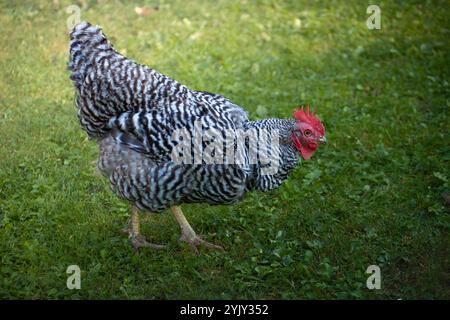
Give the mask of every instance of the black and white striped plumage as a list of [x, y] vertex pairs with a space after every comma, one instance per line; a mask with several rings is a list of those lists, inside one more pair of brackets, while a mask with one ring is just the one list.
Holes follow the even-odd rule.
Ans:
[[[101, 172], [109, 178], [113, 189], [116, 194], [129, 200], [141, 209], [158, 212], [172, 205], [193, 202], [204, 202], [212, 204], [228, 204], [237, 202], [250, 190], [270, 190], [279, 186], [298, 163], [298, 152], [290, 138], [295, 120], [269, 119], [249, 122], [246, 111], [221, 95], [192, 90], [146, 66], [138, 64], [124, 57], [113, 48], [99, 27], [86, 23], [81, 23], [75, 27], [71, 34], [69, 69], [77, 91], [78, 116], [82, 127], [90, 137], [99, 141], [100, 155], [98, 166]], [[214, 129], [221, 133], [226, 131], [234, 134], [231, 144], [235, 144], [239, 134], [243, 132], [279, 132], [279, 144], [272, 147], [272, 154], [278, 153], [279, 166], [277, 171], [269, 175], [262, 174], [263, 163], [250, 163], [248, 154], [244, 154], [244, 162], [239, 164], [181, 163], [173, 162], [172, 151], [180, 142], [172, 133], [183, 128], [193, 133], [195, 123], [201, 123], [202, 130]]]

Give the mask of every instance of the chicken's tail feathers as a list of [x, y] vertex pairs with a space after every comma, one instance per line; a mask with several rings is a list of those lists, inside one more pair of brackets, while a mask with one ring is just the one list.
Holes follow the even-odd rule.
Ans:
[[[101, 137], [111, 129], [106, 127], [109, 119], [115, 115], [123, 111], [123, 100], [119, 100], [120, 96], [112, 94], [110, 89], [111, 85], [111, 79], [103, 80], [105, 76], [105, 71], [109, 69], [111, 62], [120, 59], [124, 59], [113, 47], [99, 26], [95, 26], [87, 22], [81, 22], [75, 26], [70, 34], [70, 55], [68, 68], [71, 72], [70, 78], [73, 80], [77, 93], [77, 97], [76, 104], [79, 110], [78, 115], [81, 125], [91, 138]], [[98, 71], [99, 66], [103, 66], [102, 71]]]
[[87, 22], [81, 22], [75, 26], [70, 34], [70, 57], [68, 67], [72, 73], [71, 78], [75, 83], [77, 87], [82, 83], [96, 59], [98, 60], [101, 56], [107, 56], [112, 53], [117, 53], [99, 26], [95, 26]]

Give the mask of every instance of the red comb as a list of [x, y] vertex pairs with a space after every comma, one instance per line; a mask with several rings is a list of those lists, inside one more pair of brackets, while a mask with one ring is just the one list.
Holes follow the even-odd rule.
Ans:
[[306, 113], [304, 110], [302, 105], [301, 109], [294, 112], [294, 116], [297, 120], [308, 123], [312, 126], [314, 127], [314, 129], [318, 131], [322, 136], [325, 135], [325, 129], [322, 123], [318, 117], [318, 116], [314, 114], [314, 112], [309, 113], [309, 106], [306, 107]]

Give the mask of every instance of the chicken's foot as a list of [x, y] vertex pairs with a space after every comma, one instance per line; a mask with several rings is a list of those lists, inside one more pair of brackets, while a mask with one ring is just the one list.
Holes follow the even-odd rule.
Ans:
[[197, 255], [199, 254], [198, 247], [202, 245], [208, 248], [223, 250], [223, 247], [208, 242], [199, 237], [190, 225], [179, 206], [172, 206], [171, 209], [176, 219], [180, 226], [182, 235], [181, 233], [180, 241], [183, 241], [189, 243], [191, 247]]
[[127, 230], [127, 234], [128, 232], [130, 239], [131, 237], [131, 242], [134, 248], [137, 250], [142, 247], [148, 247], [156, 249], [162, 249], [166, 248], [166, 245], [156, 244], [148, 242], [143, 235], [140, 234], [140, 224], [139, 209], [135, 206], [134, 205], [132, 209], [131, 220], [131, 228]]

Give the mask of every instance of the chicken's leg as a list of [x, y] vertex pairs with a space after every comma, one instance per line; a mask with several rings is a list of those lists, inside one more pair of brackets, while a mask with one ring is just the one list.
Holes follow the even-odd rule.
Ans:
[[165, 245], [155, 244], [146, 241], [145, 237], [140, 234], [140, 226], [139, 209], [135, 206], [134, 205], [132, 209], [131, 220], [131, 229], [128, 230], [129, 235], [131, 239], [132, 244], [135, 249], [139, 249], [141, 247], [150, 247], [156, 249], [162, 249], [167, 247]]
[[184, 241], [190, 244], [194, 251], [199, 254], [197, 247], [202, 245], [208, 248], [212, 248], [217, 249], [224, 250], [223, 247], [210, 243], [200, 238], [193, 229], [188, 222], [179, 206], [172, 206], [171, 209], [176, 219], [180, 226], [182, 234], [181, 233], [180, 241]]

